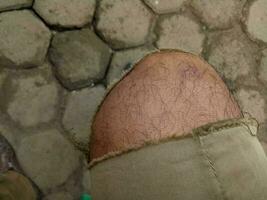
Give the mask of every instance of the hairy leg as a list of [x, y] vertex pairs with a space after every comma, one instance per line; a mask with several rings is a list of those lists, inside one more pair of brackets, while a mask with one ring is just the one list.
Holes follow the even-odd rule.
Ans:
[[93, 125], [93, 135], [91, 139], [91, 150], [90, 160], [99, 158], [111, 152], [118, 151], [122, 151], [142, 145], [150, 141], [158, 141], [172, 135], [184, 135], [193, 129], [206, 124], [222, 120], [233, 118], [240, 118], [242, 115], [240, 110], [225, 84], [212, 67], [200, 58], [191, 54], [175, 51], [162, 51], [149, 55], [135, 65], [134, 69], [123, 78], [111, 91], [106, 97], [96, 115]]

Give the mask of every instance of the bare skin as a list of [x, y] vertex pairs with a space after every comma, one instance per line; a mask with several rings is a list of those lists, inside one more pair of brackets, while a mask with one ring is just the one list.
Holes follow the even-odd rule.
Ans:
[[90, 160], [99, 158], [111, 152], [122, 151], [142, 145], [149, 141], [159, 141], [172, 135], [184, 135], [193, 129], [206, 124], [232, 118], [240, 118], [242, 115], [238, 106], [224, 83], [211, 66], [198, 57], [190, 54], [173, 51], [161, 51], [148, 56], [138, 63], [136, 65], [133, 70], [118, 83], [106, 97], [99, 110], [95, 118], [93, 125], [93, 135], [91, 139], [91, 147]]

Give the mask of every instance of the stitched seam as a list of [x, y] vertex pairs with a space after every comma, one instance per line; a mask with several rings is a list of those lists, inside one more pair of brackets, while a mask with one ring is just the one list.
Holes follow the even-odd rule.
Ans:
[[213, 175], [214, 175], [216, 181], [217, 181], [219, 188], [221, 196], [223, 200], [228, 200], [228, 196], [227, 198], [226, 193], [223, 187], [221, 181], [220, 183], [219, 177], [217, 173], [213, 162], [212, 161], [212, 160], [207, 150], [205, 150], [203, 146], [204, 146], [203, 141], [202, 143], [200, 136], [199, 138], [199, 142], [202, 154], [205, 159], [206, 159], [211, 170]]

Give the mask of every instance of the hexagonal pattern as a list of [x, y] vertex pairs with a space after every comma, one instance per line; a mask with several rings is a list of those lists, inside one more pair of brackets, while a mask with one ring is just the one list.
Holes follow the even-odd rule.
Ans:
[[263, 55], [260, 66], [259, 71], [259, 76], [260, 80], [262, 80], [266, 85], [267, 81], [267, 49], [265, 49], [262, 54], [263, 54]]
[[145, 43], [147, 37], [149, 33], [151, 23], [153, 18], [152, 14], [140, 0], [102, 0], [100, 3], [100, 9], [99, 7], [97, 26], [98, 31], [102, 34], [106, 41], [108, 41], [113, 48], [117, 49], [137, 46]]
[[95, 4], [96, 4], [95, 0], [74, 0], [76, 1], [70, 0], [35, 0], [33, 8], [35, 9], [35, 10], [48, 24], [56, 26], [67, 27], [81, 27], [86, 24], [91, 22], [92, 20], [95, 9]]
[[[213, 65], [233, 91], [243, 111], [249, 112], [260, 121], [258, 137], [267, 150], [267, 121], [266, 109], [267, 95], [266, 91], [267, 76], [267, 0], [226, 0], [222, 1], [210, 0], [0, 0], [0, 132], [9, 140], [16, 152], [26, 172], [41, 188], [44, 194], [44, 199], [78, 199], [82, 192], [90, 192], [90, 173], [86, 167], [79, 163], [79, 154], [74, 149], [74, 144], [84, 152], [88, 152], [88, 143], [91, 132], [90, 125], [95, 112], [106, 92], [105, 84], [109, 87], [119, 79], [131, 68], [132, 64], [156, 47], [161, 48], [176, 48], [196, 54], [202, 54]], [[51, 66], [46, 58], [49, 45], [49, 59], [53, 62]], [[59, 127], [70, 142], [57, 131]], [[51, 41], [52, 32], [54, 37]]]
[[194, 10], [201, 18], [203, 22], [207, 24], [210, 28], [226, 28], [232, 25], [234, 21], [236, 21], [240, 15], [242, 10], [242, 6], [244, 5], [245, 1], [246, 0], [226, 0], [222, 1], [206, 0], [192, 0], [191, 4], [194, 9]]
[[254, 2], [253, 3], [249, 10], [248, 18], [246, 23], [248, 32], [249, 32], [251, 36], [255, 39], [257, 39], [267, 43], [267, 25], [266, 27], [267, 21], [267, 0], [258, 0]]
[[88, 150], [87, 148], [89, 143], [89, 139], [91, 132], [90, 125], [93, 119], [94, 115], [104, 96], [105, 92], [105, 88], [100, 85], [92, 88], [88, 88], [70, 93], [67, 100], [66, 108], [64, 112], [63, 119], [63, 126], [69, 133], [74, 142], [82, 149]]
[[212, 44], [210, 50], [211, 51], [208, 59], [209, 63], [213, 65], [217, 70], [220, 73], [227, 79], [230, 80], [235, 81], [238, 77], [248, 75], [251, 71], [253, 67], [257, 66], [257, 60], [256, 62], [257, 54], [258, 50], [256, 45], [251, 42], [239, 28], [235, 28], [228, 31], [223, 32], [216, 37], [212, 38]]
[[145, 3], [153, 9], [153, 11], [159, 14], [163, 14], [170, 13], [178, 11], [186, 0], [144, 0]]
[[134, 63], [138, 61], [140, 59], [145, 55], [154, 50], [156, 49], [152, 47], [139, 47], [137, 48], [136, 48], [120, 51], [114, 53], [109, 69], [107, 76], [107, 84], [110, 85], [119, 80], [123, 75], [125, 73], [130, 70]]
[[33, 0], [10, 0], [6, 1], [0, 1], [0, 11], [5, 11], [9, 10], [18, 9], [26, 7], [30, 7], [32, 4]]
[[0, 65], [4, 66], [13, 67], [31, 67], [36, 66], [42, 64], [46, 55], [47, 49], [49, 45], [50, 39], [50, 31], [46, 27], [31, 11], [26, 10], [17, 11], [5, 12], [0, 14]]
[[56, 69], [58, 77], [64, 86], [70, 89], [75, 89], [91, 85], [93, 83], [103, 78], [110, 59], [111, 52], [110, 48], [97, 37], [91, 30], [87, 29], [82, 29], [84, 30], [69, 31], [56, 34], [53, 39], [51, 48], [49, 52], [50, 58]]
[[4, 106], [7, 110], [7, 112], [13, 120], [23, 126], [35, 126], [41, 123], [46, 123], [52, 120], [55, 116], [57, 111], [58, 99], [58, 88], [56, 83], [53, 78], [51, 73], [47, 71], [52, 67], [46, 64], [39, 69], [32, 73], [19, 74], [12, 77], [3, 90], [4, 94], [5, 106]]
[[200, 54], [202, 50], [202, 46], [205, 36], [202, 32], [201, 29], [200, 25], [188, 17], [180, 15], [173, 15], [169, 17], [163, 17], [160, 21], [157, 28], [158, 30], [158, 40], [156, 44], [158, 48], [175, 48], [190, 52], [197, 54]]
[[49, 189], [60, 185], [65, 182], [72, 173], [79, 165], [79, 154], [69, 142], [55, 129], [48, 129], [50, 130], [43, 131], [38, 134], [33, 135], [23, 139], [21, 143], [17, 153], [19, 161], [23, 169], [30, 178], [44, 191]]

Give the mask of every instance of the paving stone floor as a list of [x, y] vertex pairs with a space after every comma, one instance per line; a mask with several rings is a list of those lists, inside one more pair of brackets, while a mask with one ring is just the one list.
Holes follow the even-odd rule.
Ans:
[[87, 145], [89, 141], [90, 129], [90, 121], [108, 86], [121, 77], [123, 73], [129, 69], [134, 61], [140, 58], [145, 54], [158, 48], [176, 48], [200, 55], [215, 67], [234, 94], [244, 112], [249, 112], [260, 122], [259, 138], [267, 151], [267, 0], [226, 0], [222, 1], [206, 0], [48, 0], [9, 0], [0, 2], [0, 132], [7, 137], [17, 153], [19, 161], [28, 176], [40, 187], [46, 200], [69, 200], [78, 199], [81, 192], [90, 192], [90, 184], [86, 161]]

